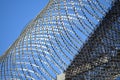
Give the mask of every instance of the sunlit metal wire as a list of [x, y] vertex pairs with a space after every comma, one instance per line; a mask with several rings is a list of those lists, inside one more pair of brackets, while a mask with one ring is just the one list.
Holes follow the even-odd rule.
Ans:
[[111, 9], [107, 12], [105, 17], [102, 20], [96, 29], [86, 42], [83, 47], [82, 49], [81, 47], [79, 54], [77, 55], [76, 56], [73, 61], [67, 69], [66, 72], [66, 80], [116, 80], [118, 76], [119, 78], [120, 76], [120, 2], [119, 0], [115, 2]]
[[[101, 22], [106, 15], [106, 14], [111, 8], [116, 0], [50, 0], [48, 4], [36, 17], [36, 18], [31, 21], [22, 32], [18, 38], [9, 49], [5, 52], [3, 56], [0, 57], [0, 80], [31, 80], [29, 79], [36, 80], [49, 80], [56, 79], [57, 75], [58, 75], [66, 71], [66, 70], [71, 63], [77, 54], [79, 54], [81, 50], [86, 45], [84, 45], [89, 38], [94, 32], [98, 27], [97, 27]], [[90, 54], [88, 53], [80, 56], [84, 56], [80, 58], [86, 61], [90, 60], [93, 57], [97, 58], [96, 56], [92, 56], [92, 54], [94, 55], [95, 53]], [[105, 57], [101, 57], [101, 59], [106, 59], [108, 55], [103, 56]], [[86, 52], [85, 53], [89, 51], [88, 49], [84, 51]], [[119, 32], [119, 30], [115, 29]], [[96, 49], [98, 48], [94, 48], [94, 50]], [[100, 69], [96, 69], [94, 70], [98, 70]], [[99, 46], [101, 45], [100, 43]], [[102, 49], [105, 47], [101, 48]], [[84, 64], [87, 65], [89, 64]], [[92, 76], [92, 71], [91, 74]]]

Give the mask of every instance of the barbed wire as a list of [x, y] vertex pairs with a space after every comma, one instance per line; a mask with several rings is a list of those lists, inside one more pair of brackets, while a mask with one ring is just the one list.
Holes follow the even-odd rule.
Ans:
[[[57, 76], [58, 75], [64, 72], [65, 72], [68, 67], [74, 60], [75, 57], [81, 50], [85, 45], [84, 45], [89, 38], [94, 32], [97, 28], [97, 27], [101, 22], [106, 15], [106, 14], [111, 8], [116, 0], [50, 0], [46, 7], [30, 22], [22, 32], [18, 38], [9, 49], [5, 52], [3, 56], [0, 57], [0, 79], [3, 80], [31, 80], [29, 79], [36, 80], [55, 80]], [[89, 56], [90, 56], [89, 60], [91, 57], [89, 53], [87, 55], [85, 54], [83, 55], [85, 56], [80, 59], [85, 58], [83, 59], [87, 60]], [[118, 32], [120, 31], [116, 29]], [[84, 51], [87, 52], [89, 51]]]

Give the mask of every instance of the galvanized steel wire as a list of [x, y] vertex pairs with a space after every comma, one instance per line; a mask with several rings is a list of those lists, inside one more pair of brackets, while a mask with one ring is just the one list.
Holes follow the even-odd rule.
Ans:
[[112, 6], [113, 4], [116, 0], [50, 0], [46, 7], [30, 22], [22, 32], [18, 38], [9, 49], [5, 52], [3, 56], [0, 57], [0, 80], [55, 80], [57, 75], [61, 74], [61, 73], [65, 72], [68, 67], [73, 60], [75, 56], [76, 55], [77, 55], [82, 48], [89, 37], [94, 31], [100, 23], [100, 22]]

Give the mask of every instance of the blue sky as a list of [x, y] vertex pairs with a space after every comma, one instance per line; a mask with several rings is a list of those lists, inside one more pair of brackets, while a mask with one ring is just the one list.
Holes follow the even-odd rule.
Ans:
[[2, 55], [8, 48], [17, 38], [20, 34], [23, 29], [27, 23], [33, 19], [45, 6], [47, 4], [49, 0], [0, 0], [0, 55]]

